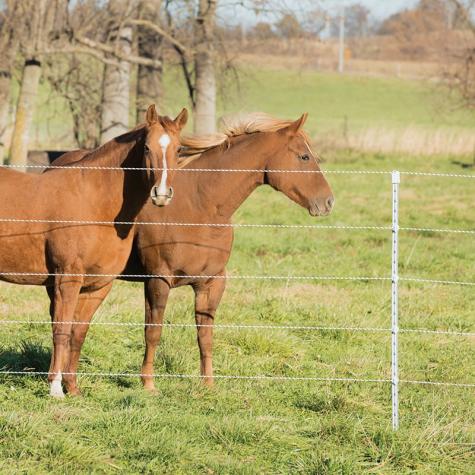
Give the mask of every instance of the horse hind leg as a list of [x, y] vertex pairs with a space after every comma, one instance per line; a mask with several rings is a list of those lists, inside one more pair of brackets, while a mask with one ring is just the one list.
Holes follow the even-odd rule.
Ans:
[[65, 387], [68, 394], [73, 396], [80, 395], [80, 391], [77, 382], [77, 371], [82, 347], [84, 342], [93, 316], [112, 288], [112, 282], [100, 289], [95, 291], [81, 293], [79, 296], [74, 318], [74, 324], [72, 328], [69, 359], [66, 369], [65, 374], [63, 375]]
[[145, 341], [146, 347], [141, 372], [141, 377], [144, 389], [153, 392], [156, 390], [153, 377], [153, 367], [156, 350], [161, 338], [163, 318], [167, 302], [170, 289], [169, 285], [164, 280], [151, 278], [144, 283], [145, 301]]

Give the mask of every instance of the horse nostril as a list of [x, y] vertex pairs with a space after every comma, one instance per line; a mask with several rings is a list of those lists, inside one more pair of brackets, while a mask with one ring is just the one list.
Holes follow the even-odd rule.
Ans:
[[325, 203], [327, 208], [327, 210], [331, 210], [333, 207], [335, 201], [333, 196], [331, 196], [327, 198]]

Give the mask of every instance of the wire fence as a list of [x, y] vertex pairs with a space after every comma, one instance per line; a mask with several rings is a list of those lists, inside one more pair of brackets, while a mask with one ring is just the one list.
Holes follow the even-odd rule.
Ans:
[[[255, 330], [300, 330], [323, 331], [373, 332], [378, 333], [386, 333], [391, 332], [391, 328], [342, 326], [326, 326], [304, 325], [271, 325], [261, 324], [257, 325], [249, 324], [209, 324], [187, 323], [175, 323], [167, 322], [161, 323], [127, 322], [97, 321], [92, 322], [72, 321], [53, 322], [50, 320], [0, 320], [0, 324], [23, 325], [82, 325], [130, 327], [155, 327], [188, 328], [196, 328], [207, 327], [215, 329], [232, 329]], [[475, 332], [466, 332], [457, 330], [453, 330], [411, 329], [400, 328], [399, 333], [414, 333], [433, 334], [474, 337]]]
[[[322, 170], [306, 170], [284, 169], [264, 169], [220, 168], [167, 168], [168, 171], [193, 172], [222, 173], [220, 172], [237, 173], [250, 173], [254, 172], [269, 173], [285, 173], [308, 174], [341, 174], [346, 175], [350, 174], [357, 175], [384, 175], [391, 176], [394, 171], [384, 170], [334, 170], [330, 169]], [[64, 169], [97, 170], [136, 171], [163, 171], [163, 168], [128, 167], [108, 166], [64, 165], [43, 165], [27, 164], [23, 165], [7, 164], [0, 164], [0, 168], [8, 168], [24, 170], [25, 169], [37, 169], [41, 170], [50, 169]], [[475, 174], [466, 174], [445, 173], [429, 172], [399, 171], [400, 175], [414, 176], [458, 178], [475, 179]]]
[[[243, 173], [259, 172], [274, 173], [309, 173], [375, 175], [390, 175], [392, 179], [392, 224], [377, 226], [358, 226], [342, 224], [330, 225], [239, 223], [197, 223], [154, 221], [100, 221], [77, 219], [55, 219], [0, 217], [0, 222], [35, 224], [57, 224], [87, 226], [115, 226], [119, 225], [243, 228], [341, 230], [364, 231], [392, 231], [392, 266], [391, 275], [383, 276], [272, 275], [197, 275], [74, 273], [36, 272], [0, 272], [1, 276], [34, 276], [47, 278], [57, 276], [105, 278], [113, 279], [119, 277], [137, 279], [159, 278], [164, 279], [230, 279], [284, 281], [348, 281], [361, 282], [382, 281], [391, 282], [391, 327], [384, 328], [372, 327], [299, 325], [206, 324], [117, 322], [105, 321], [86, 322], [74, 321], [52, 322], [48, 320], [0, 320], [0, 324], [7, 325], [92, 325], [113, 326], [129, 328], [149, 326], [179, 328], [209, 327], [232, 330], [266, 330], [279, 331], [288, 330], [370, 332], [391, 335], [391, 379], [378, 378], [327, 377], [272, 375], [214, 375], [214, 379], [245, 380], [299, 381], [391, 384], [393, 429], [397, 429], [399, 425], [399, 383], [406, 384], [463, 388], [475, 388], [475, 383], [399, 379], [398, 344], [399, 333], [414, 334], [441, 335], [470, 338], [474, 337], [475, 333], [450, 329], [406, 328], [399, 328], [398, 291], [400, 282], [423, 284], [475, 286], [475, 282], [424, 278], [399, 275], [399, 232], [463, 234], [474, 235], [475, 229], [456, 229], [413, 227], [399, 226], [399, 188], [401, 175], [410, 176], [475, 179], [475, 174], [434, 173], [424, 172], [396, 172], [368, 170], [334, 170], [318, 171], [292, 170], [226, 169], [186, 168], [177, 170], [188, 172], [220, 172]], [[62, 373], [88, 377], [146, 377], [192, 379], [205, 377], [193, 374], [154, 374], [99, 372], [78, 372], [76, 373]], [[92, 166], [55, 166], [29, 165], [25, 166], [1, 165], [10, 168], [55, 168], [130, 171], [144, 171], [148, 168], [135, 167], [131, 168]], [[0, 370], [0, 376], [46, 376], [49, 372], [39, 371], [26, 371]]]

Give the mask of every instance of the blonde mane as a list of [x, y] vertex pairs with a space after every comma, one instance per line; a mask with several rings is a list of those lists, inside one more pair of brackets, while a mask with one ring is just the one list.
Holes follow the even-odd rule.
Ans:
[[[181, 163], [184, 166], [188, 163], [198, 158], [206, 151], [224, 144], [229, 147], [231, 138], [260, 132], [274, 132], [282, 129], [292, 124], [292, 120], [277, 119], [263, 112], [255, 112], [248, 114], [236, 114], [231, 116], [223, 117], [220, 121], [220, 127], [221, 131], [214, 134], [202, 135], [194, 135], [182, 136], [180, 140], [182, 147], [180, 153]], [[302, 131], [300, 133], [307, 142], [309, 137]]]

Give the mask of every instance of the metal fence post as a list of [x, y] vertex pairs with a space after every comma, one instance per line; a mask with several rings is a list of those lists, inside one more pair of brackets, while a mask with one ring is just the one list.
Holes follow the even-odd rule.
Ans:
[[392, 316], [391, 327], [392, 336], [391, 343], [391, 359], [392, 407], [392, 424], [393, 430], [397, 430], [399, 426], [399, 382], [398, 359], [398, 335], [399, 331], [398, 316], [398, 282], [399, 278], [398, 269], [399, 224], [399, 195], [400, 175], [400, 171], [393, 171], [392, 174], [392, 269], [391, 278], [392, 282], [391, 301], [391, 312]]

